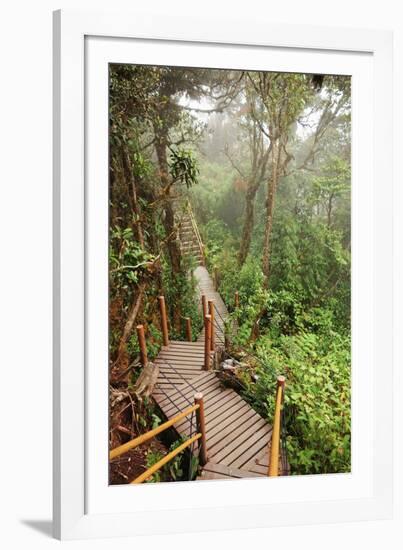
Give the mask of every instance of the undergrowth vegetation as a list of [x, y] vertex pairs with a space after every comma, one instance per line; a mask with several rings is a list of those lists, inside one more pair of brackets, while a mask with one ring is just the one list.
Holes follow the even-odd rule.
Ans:
[[[256, 382], [248, 375], [241, 375], [245, 398], [269, 421], [273, 419], [276, 376], [283, 373], [287, 379], [284, 406], [288, 457], [293, 474], [348, 472], [351, 466], [350, 441], [350, 364], [350, 293], [349, 280], [350, 258], [342, 243], [342, 233], [321, 223], [309, 223], [304, 219], [278, 215], [274, 228], [272, 288], [264, 290], [263, 285], [264, 278], [259, 256], [250, 254], [241, 268], [237, 261], [237, 237], [222, 220], [211, 219], [202, 227], [209, 270], [217, 272], [218, 289], [236, 321], [236, 330], [230, 331], [234, 350], [250, 350], [258, 361], [252, 361]], [[251, 334], [256, 317], [262, 309], [266, 312], [259, 322], [259, 335], [251, 342]], [[234, 309], [235, 291], [239, 292], [240, 308]], [[330, 280], [337, 282], [329, 288]], [[252, 245], [259, 249], [258, 242]]]
[[[185, 318], [191, 318], [193, 340], [202, 328], [194, 270], [198, 262], [182, 251], [180, 209], [190, 201], [203, 240], [206, 264], [231, 315], [227, 324], [230, 353], [241, 358], [245, 368], [239, 374], [243, 395], [270, 423], [273, 419], [276, 376], [286, 375], [284, 414], [288, 457], [293, 475], [350, 471], [350, 383], [351, 377], [350, 298], [350, 176], [350, 77], [336, 76], [111, 64], [110, 68], [109, 141], [109, 357], [111, 398], [110, 448], [152, 428], [159, 418], [155, 410], [138, 417], [143, 401], [134, 393], [139, 374], [139, 346], [135, 326], [143, 325], [150, 362], [161, 350], [162, 340], [158, 296], [165, 296], [170, 338], [177, 341], [186, 339]], [[179, 457], [156, 474], [149, 482], [187, 479], [186, 461]], [[156, 463], [177, 441], [165, 448], [154, 447], [142, 457], [143, 469]], [[197, 464], [190, 464], [191, 476], [195, 476]], [[235, 303], [235, 293], [239, 293], [239, 307]]]

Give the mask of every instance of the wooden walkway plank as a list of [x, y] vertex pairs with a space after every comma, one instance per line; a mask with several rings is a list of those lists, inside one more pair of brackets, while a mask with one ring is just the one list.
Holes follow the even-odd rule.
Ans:
[[205, 398], [213, 391], [219, 387], [220, 383], [215, 374], [205, 377], [195, 385], [193, 384], [194, 378], [190, 382], [186, 382], [176, 390], [168, 394], [169, 396], [159, 404], [163, 409], [165, 413], [172, 413], [175, 409], [170, 400], [174, 401], [175, 405], [182, 408], [193, 402], [194, 393], [202, 392]]
[[[241, 423], [238, 427], [235, 432], [230, 433], [226, 438], [218, 443], [209, 453], [214, 462], [221, 463], [229, 465], [245, 451], [249, 449], [257, 433], [260, 435], [264, 436], [268, 430], [266, 423], [264, 421], [257, 423], [253, 415], [243, 424]], [[262, 433], [258, 433], [260, 429], [263, 429]]]
[[[166, 418], [171, 418], [193, 403], [195, 393], [203, 392], [206, 429], [208, 463], [203, 467], [203, 471], [197, 480], [216, 479], [228, 479], [266, 476], [269, 453], [269, 442], [271, 438], [271, 426], [244, 400], [233, 389], [225, 388], [215, 372], [204, 370], [204, 328], [195, 342], [171, 341], [169, 346], [163, 347], [155, 361], [159, 368], [159, 375], [153, 396]], [[219, 293], [215, 290], [207, 269], [201, 265], [193, 271], [198, 284], [199, 297], [205, 293], [207, 300], [213, 300], [216, 308], [215, 325], [216, 342], [220, 345], [224, 342], [224, 320], [229, 314]], [[180, 435], [187, 437], [196, 431], [196, 420], [194, 416], [179, 421], [174, 427]], [[198, 305], [201, 311], [201, 299]]]
[[209, 462], [204, 466], [201, 476], [199, 476], [198, 480], [217, 479], [236, 479], [256, 477], [261, 477], [260, 474], [242, 470], [213, 463]]
[[251, 459], [256, 456], [264, 449], [268, 449], [271, 434], [271, 430], [267, 424], [252, 435], [244, 444], [237, 448], [235, 452], [225, 457], [222, 464], [225, 464], [240, 468]]
[[[205, 415], [206, 427], [209, 426], [210, 418], [213, 413], [217, 408], [221, 406], [221, 402], [227, 397], [226, 390], [220, 388], [213, 394], [209, 394], [208, 398], [205, 400], [206, 404], [205, 411]], [[208, 407], [207, 405], [208, 402]], [[210, 432], [210, 428], [209, 429]]]
[[[222, 402], [228, 398], [227, 403], [232, 407], [235, 402], [233, 398], [233, 390], [228, 390], [222, 389], [217, 395], [208, 397], [208, 405], [205, 411], [205, 415], [206, 427], [209, 435], [212, 431], [212, 427], [220, 424], [224, 419], [222, 414], [219, 413], [222, 408]], [[237, 400], [236, 402], [239, 407], [239, 403]], [[240, 403], [244, 403], [241, 399]]]
[[235, 418], [229, 418], [226, 423], [222, 422], [214, 432], [209, 430], [209, 439], [208, 437], [210, 456], [212, 456], [222, 448], [245, 433], [246, 429], [251, 426], [255, 426], [256, 420], [253, 410], [246, 408], [239, 410], [240, 414]]

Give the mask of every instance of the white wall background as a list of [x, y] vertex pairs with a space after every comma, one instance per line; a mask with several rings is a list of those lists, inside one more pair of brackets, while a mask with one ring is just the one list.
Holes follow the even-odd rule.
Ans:
[[[52, 33], [52, 10], [65, 7], [93, 9], [131, 9], [134, 0], [59, 0], [16, 0], [2, 4], [0, 20], [0, 188], [0, 309], [1, 315], [0, 338], [0, 411], [3, 428], [0, 433], [1, 448], [0, 459], [0, 543], [5, 549], [30, 548], [50, 549], [60, 544], [50, 538], [51, 496], [51, 199]], [[399, 12], [399, 0], [339, 0], [331, 2], [320, 0], [252, 0], [204, 1], [152, 0], [139, 9], [160, 13], [225, 14], [230, 10], [233, 16], [270, 16], [274, 22], [390, 29], [395, 31], [395, 201], [397, 238], [395, 248], [396, 259], [395, 272], [400, 281], [402, 274], [403, 224], [400, 220], [403, 195], [400, 184], [403, 175], [400, 160], [403, 150], [402, 130], [403, 72], [403, 19]], [[394, 387], [396, 391], [396, 515], [394, 521], [230, 532], [162, 537], [151, 536], [137, 540], [129, 539], [68, 542], [75, 548], [130, 548], [143, 544], [147, 549], [189, 547], [193, 549], [231, 547], [235, 549], [265, 547], [325, 549], [355, 548], [394, 550], [403, 546], [402, 475], [402, 406], [398, 401], [402, 391], [402, 377], [399, 370], [403, 358], [398, 340], [403, 333], [402, 321], [396, 313], [395, 327], [396, 357]], [[402, 289], [395, 288], [396, 310], [403, 310]], [[387, 392], [392, 390], [392, 381], [385, 381]]]

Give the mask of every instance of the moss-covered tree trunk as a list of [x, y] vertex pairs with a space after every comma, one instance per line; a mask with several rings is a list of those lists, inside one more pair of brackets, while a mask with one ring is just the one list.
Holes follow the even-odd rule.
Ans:
[[121, 150], [123, 170], [128, 186], [128, 191], [127, 195], [131, 206], [132, 214], [132, 222], [133, 232], [137, 237], [140, 246], [143, 250], [145, 245], [139, 206], [137, 196], [137, 192], [136, 183], [129, 151], [126, 145], [124, 143]]
[[[177, 228], [175, 222], [175, 214], [171, 198], [171, 193], [169, 177], [169, 171], [167, 155], [168, 138], [166, 132], [156, 130], [155, 148], [158, 160], [161, 185], [165, 193], [164, 204], [164, 213], [163, 222], [166, 235], [166, 244], [170, 261], [171, 272], [173, 281], [177, 280], [177, 278], [181, 273], [181, 251], [177, 237]], [[179, 291], [175, 297], [175, 303], [172, 312], [173, 322], [176, 329], [179, 332], [181, 328], [181, 318], [180, 295]]]
[[281, 149], [278, 143], [272, 149], [272, 153], [271, 174], [267, 181], [266, 215], [266, 219], [263, 245], [262, 268], [264, 276], [264, 287], [266, 290], [269, 286], [270, 275], [271, 245], [271, 240], [273, 224], [274, 207], [277, 188], [280, 175], [281, 165]]
[[242, 233], [240, 248], [238, 256], [238, 263], [240, 267], [243, 265], [246, 259], [249, 252], [253, 229], [254, 227], [255, 201], [257, 191], [259, 187], [259, 183], [253, 182], [248, 189], [245, 196], [245, 206], [244, 223]]

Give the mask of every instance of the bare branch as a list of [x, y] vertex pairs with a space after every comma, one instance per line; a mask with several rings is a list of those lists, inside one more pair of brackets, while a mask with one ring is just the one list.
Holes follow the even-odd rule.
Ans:
[[225, 155], [228, 159], [231, 165], [238, 173], [243, 179], [247, 179], [247, 178], [240, 168], [237, 166], [231, 157], [228, 151], [228, 147], [225, 147], [223, 151]]

